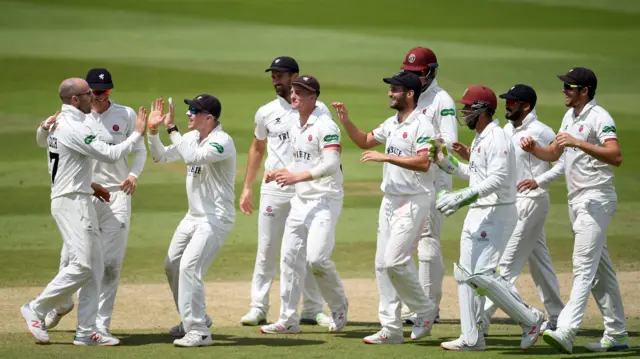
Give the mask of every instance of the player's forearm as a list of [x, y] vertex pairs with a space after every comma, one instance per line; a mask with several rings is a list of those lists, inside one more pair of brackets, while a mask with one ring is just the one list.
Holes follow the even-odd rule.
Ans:
[[564, 162], [562, 158], [554, 164], [552, 168], [545, 172], [535, 178], [536, 184], [540, 187], [546, 188], [549, 184], [557, 179], [563, 175], [564, 175]]
[[141, 136], [138, 132], [135, 132], [121, 143], [113, 146], [107, 144], [99, 140], [91, 142], [92, 157], [102, 162], [110, 163], [114, 163], [130, 153], [138, 140], [140, 140]]
[[343, 123], [343, 126], [347, 133], [349, 137], [359, 148], [364, 149], [368, 149], [367, 142], [367, 133], [361, 130], [356, 126], [352, 123], [348, 117], [346, 117]]
[[619, 167], [622, 162], [622, 157], [621, 152], [618, 147], [608, 147], [600, 146], [589, 143], [585, 141], [580, 141], [577, 147], [587, 154], [601, 161], [614, 166]]
[[255, 139], [254, 142], [251, 146], [249, 150], [246, 171], [244, 181], [243, 189], [252, 189], [254, 183], [257, 177], [257, 174], [263, 158], [265, 150], [264, 146], [257, 145]]
[[392, 155], [386, 155], [385, 162], [395, 165], [408, 170], [423, 172], [427, 172], [430, 167], [430, 162], [427, 156], [406, 156], [404, 157]]
[[548, 146], [535, 146], [531, 153], [537, 158], [544, 161], [549, 162], [554, 162], [558, 160], [561, 156], [564, 151], [557, 146], [558, 145], [552, 144]]
[[139, 142], [134, 148], [132, 152], [133, 152], [133, 157], [129, 175], [131, 175], [138, 178], [143, 170], [146, 161], [147, 153], [146, 147], [145, 147], [143, 142]]
[[501, 184], [507, 180], [508, 174], [505, 170], [498, 169], [498, 170], [489, 171], [489, 175], [486, 179], [475, 185], [473, 187], [477, 192], [479, 197], [486, 197], [495, 192], [500, 188]]
[[151, 150], [152, 158], [154, 162], [159, 163], [167, 163], [165, 147], [162, 143], [158, 134], [153, 134], [150, 132], [148, 136], [149, 149]]

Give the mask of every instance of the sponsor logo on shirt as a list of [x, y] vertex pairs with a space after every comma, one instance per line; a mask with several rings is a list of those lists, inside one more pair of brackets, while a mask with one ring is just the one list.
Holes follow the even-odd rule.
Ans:
[[617, 133], [616, 127], [614, 126], [605, 126], [602, 131], [602, 133]]
[[[324, 138], [324, 142], [338, 142], [339, 140], [339, 136], [336, 134], [329, 134], [331, 135], [326, 135]], [[311, 137], [310, 135], [309, 137]]]
[[218, 151], [218, 153], [223, 153], [224, 151], [224, 147], [218, 143], [214, 142], [209, 142], [209, 146], [210, 145]]
[[187, 170], [189, 176], [195, 176], [200, 174], [201, 172], [201, 167], [199, 166], [188, 166]]
[[90, 136], [86, 136], [84, 139], [85, 144], [90, 145], [91, 143], [96, 137], [95, 135], [88, 135]]
[[299, 150], [295, 151], [294, 152], [294, 158], [297, 160], [310, 161], [311, 159], [311, 154], [307, 152]]
[[440, 115], [443, 116], [455, 116], [456, 114], [455, 109], [449, 108], [450, 109], [445, 109], [441, 110]]
[[425, 143], [429, 141], [430, 137], [426, 136], [424, 137], [419, 137], [416, 142], [419, 144]]
[[391, 145], [387, 148], [387, 154], [389, 154], [397, 156], [402, 156], [402, 150], [398, 148]]
[[48, 147], [55, 149], [57, 149], [57, 138], [49, 136], [48, 139]]
[[290, 139], [290, 136], [288, 132], [285, 132], [278, 134], [278, 137], [281, 141], [285, 141]]

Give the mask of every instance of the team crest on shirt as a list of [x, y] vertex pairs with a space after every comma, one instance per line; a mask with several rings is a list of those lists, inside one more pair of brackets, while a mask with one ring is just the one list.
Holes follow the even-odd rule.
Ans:
[[118, 132], [120, 128], [119, 127], [117, 124], [114, 124], [112, 127], [112, 129], [116, 132]]
[[313, 138], [312, 135], [309, 135], [308, 137], [308, 141], [311, 142]]
[[404, 132], [402, 136], [404, 140], [405, 139], [406, 139], [408, 135], [407, 132]]
[[584, 127], [582, 124], [579, 128], [579, 132], [582, 132], [584, 128]]
[[488, 240], [486, 231], [482, 231], [480, 234], [480, 238], [481, 236], [480, 240], [484, 241]]

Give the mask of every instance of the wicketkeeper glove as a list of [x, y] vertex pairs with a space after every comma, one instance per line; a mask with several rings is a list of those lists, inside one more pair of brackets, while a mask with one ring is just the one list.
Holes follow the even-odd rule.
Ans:
[[457, 211], [462, 207], [466, 206], [474, 202], [478, 199], [478, 191], [473, 187], [469, 187], [453, 192], [448, 192], [442, 189], [438, 194], [436, 204], [436, 209], [448, 216], [449, 216]]
[[434, 163], [435, 163], [444, 171], [449, 174], [459, 174], [458, 168], [459, 164], [457, 159], [449, 154], [446, 144], [442, 138], [432, 138], [428, 141], [431, 146], [429, 150], [429, 160]]

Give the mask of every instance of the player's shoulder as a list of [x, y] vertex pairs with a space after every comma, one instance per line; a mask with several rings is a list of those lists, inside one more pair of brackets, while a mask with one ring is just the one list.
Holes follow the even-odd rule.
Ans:
[[281, 102], [282, 101], [280, 98], [276, 98], [258, 108], [259, 109], [255, 112], [258, 114], [265, 117], [274, 112], [280, 111], [284, 111], [285, 110], [282, 105]]
[[454, 101], [453, 99], [447, 91], [442, 88], [441, 87], [437, 86], [434, 91], [435, 95], [434, 99], [438, 102], [444, 104], [449, 104], [454, 105]]
[[594, 118], [597, 120], [604, 119], [608, 119], [612, 118], [609, 112], [601, 106], [599, 105], [594, 105], [591, 110], [595, 115]]
[[111, 103], [112, 108], [111, 111], [115, 114], [121, 115], [124, 116], [136, 116], [136, 112], [131, 107], [115, 103]]
[[321, 113], [316, 116], [315, 125], [318, 131], [327, 131], [325, 130], [338, 131], [339, 133], [339, 128], [335, 121], [328, 115], [324, 113]]

